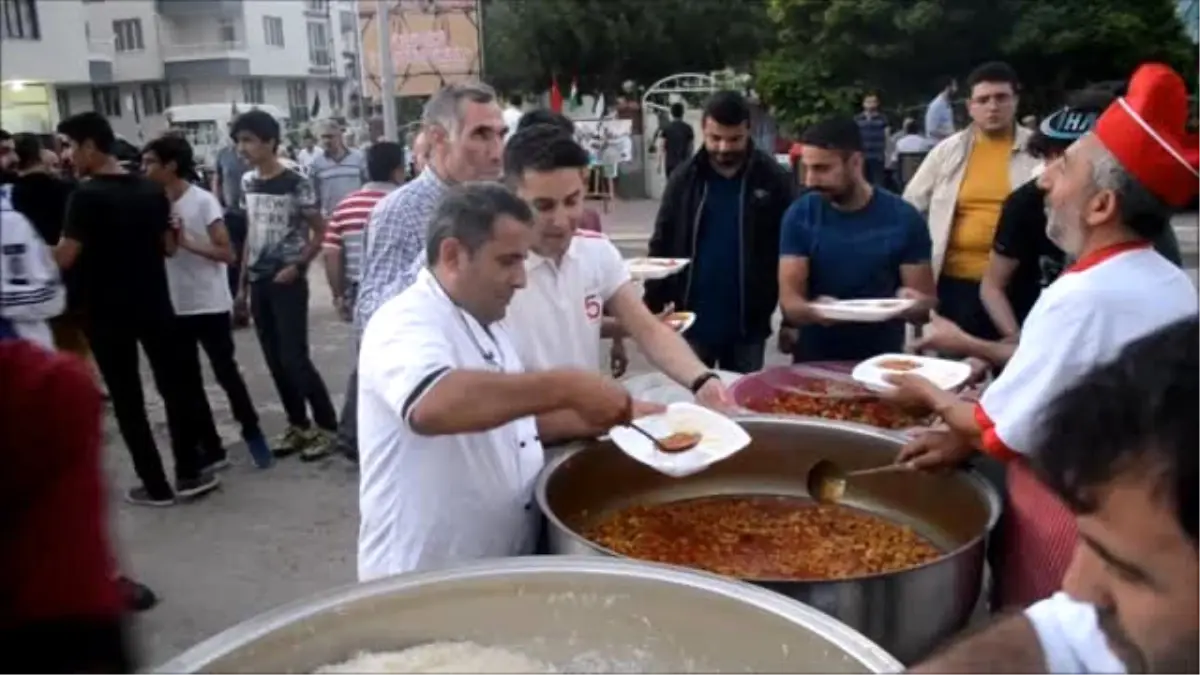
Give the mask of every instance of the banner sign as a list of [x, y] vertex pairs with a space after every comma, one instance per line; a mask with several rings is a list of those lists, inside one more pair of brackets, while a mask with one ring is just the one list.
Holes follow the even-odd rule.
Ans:
[[[387, 0], [391, 55], [397, 96], [429, 96], [444, 85], [478, 79], [481, 71], [479, 8], [479, 0]], [[378, 35], [376, 4], [373, 0], [359, 0], [359, 24], [364, 75], [364, 93], [375, 100], [380, 97], [380, 55]]]

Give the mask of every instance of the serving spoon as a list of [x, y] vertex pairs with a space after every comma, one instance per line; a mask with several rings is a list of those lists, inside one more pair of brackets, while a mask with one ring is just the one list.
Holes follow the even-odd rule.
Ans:
[[688, 443], [684, 443], [674, 444], [669, 446], [663, 443], [663, 440], [641, 427], [631, 421], [623, 425], [636, 431], [651, 441], [657, 451], [667, 454], [675, 454], [687, 451], [699, 444], [701, 437], [699, 434], [694, 434], [696, 437]]
[[907, 464], [892, 464], [879, 467], [848, 472], [835, 462], [828, 460], [819, 460], [808, 472], [805, 483], [809, 495], [817, 501], [825, 503], [838, 503], [844, 495], [850, 478], [862, 476], [910, 470]]

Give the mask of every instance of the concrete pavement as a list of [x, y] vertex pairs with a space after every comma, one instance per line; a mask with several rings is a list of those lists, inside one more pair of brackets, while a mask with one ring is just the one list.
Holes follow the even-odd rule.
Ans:
[[[229, 444], [233, 467], [223, 474], [223, 490], [200, 502], [163, 509], [135, 508], [119, 500], [119, 489], [135, 483], [132, 468], [111, 415], [107, 420], [106, 470], [113, 486], [111, 502], [125, 572], [151, 586], [163, 598], [160, 606], [138, 617], [136, 626], [146, 665], [154, 665], [207, 637], [263, 611], [354, 580], [357, 525], [357, 473], [339, 457], [308, 465], [289, 458], [268, 471], [255, 471], [241, 443], [224, 394], [206, 370], [208, 394], [222, 435]], [[336, 318], [322, 272], [315, 270], [308, 277], [312, 289], [310, 323], [312, 354], [339, 408], [354, 354], [351, 329]], [[268, 434], [281, 432], [285, 421], [252, 329], [236, 332], [239, 362]], [[657, 207], [656, 201], [616, 202], [608, 214], [602, 215], [606, 230], [628, 256], [642, 253]], [[165, 458], [168, 448], [162, 405], [146, 373], [146, 389], [153, 425]], [[1180, 237], [1193, 261], [1191, 273], [1195, 282], [1196, 220], [1179, 221]], [[645, 361], [631, 348], [631, 373], [646, 371]], [[771, 346], [768, 359], [771, 364], [786, 361]]]

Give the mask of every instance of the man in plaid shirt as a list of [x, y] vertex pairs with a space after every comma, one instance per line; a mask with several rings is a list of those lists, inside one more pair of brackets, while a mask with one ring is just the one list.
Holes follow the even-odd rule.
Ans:
[[[404, 148], [400, 144], [392, 142], [378, 142], [365, 151], [369, 182], [344, 198], [333, 209], [323, 242], [325, 269], [335, 308], [343, 321], [352, 321], [360, 274], [364, 234], [370, 214], [379, 201], [398, 188], [403, 181], [406, 169]], [[351, 373], [341, 414], [338, 432], [338, 450], [350, 459], [356, 458], [357, 367]]]
[[506, 130], [494, 90], [481, 82], [445, 86], [425, 106], [422, 122], [430, 150], [429, 164], [417, 178], [383, 198], [372, 211], [366, 230], [362, 273], [354, 315], [357, 331], [361, 335], [374, 311], [409, 286], [425, 254], [426, 231], [433, 213], [449, 186], [462, 182], [499, 179], [504, 135]]

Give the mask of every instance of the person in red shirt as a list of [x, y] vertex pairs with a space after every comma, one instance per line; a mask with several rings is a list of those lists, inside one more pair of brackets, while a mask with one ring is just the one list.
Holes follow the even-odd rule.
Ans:
[[85, 363], [77, 357], [49, 351], [26, 340], [5, 339], [0, 325], [0, 453], [6, 466], [0, 477], [0, 598], [0, 654], [7, 672], [134, 672], [134, 665], [125, 622], [127, 581], [118, 578], [108, 531], [107, 497], [101, 466], [103, 400]]

